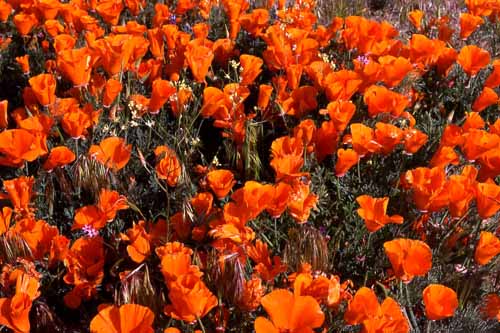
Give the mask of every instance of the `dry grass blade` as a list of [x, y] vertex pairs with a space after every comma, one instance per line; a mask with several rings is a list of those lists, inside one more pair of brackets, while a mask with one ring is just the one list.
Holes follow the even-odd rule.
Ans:
[[0, 237], [0, 262], [12, 264], [16, 263], [18, 258], [32, 258], [32, 254], [31, 250], [29, 246], [23, 238], [18, 235], [11, 233], [6, 233]]
[[109, 187], [110, 180], [109, 179], [109, 170], [102, 164], [95, 159], [89, 158], [84, 155], [81, 155], [74, 165], [73, 168], [73, 176], [72, 180], [74, 186], [78, 192], [84, 191], [90, 193], [94, 198], [94, 199], [98, 197], [100, 189]]
[[321, 232], [315, 228], [310, 226], [302, 226], [300, 229], [294, 228], [289, 231], [288, 237], [283, 256], [285, 263], [295, 271], [299, 269], [302, 263], [309, 263], [314, 270], [318, 270], [326, 273], [330, 267], [328, 248], [326, 240]]

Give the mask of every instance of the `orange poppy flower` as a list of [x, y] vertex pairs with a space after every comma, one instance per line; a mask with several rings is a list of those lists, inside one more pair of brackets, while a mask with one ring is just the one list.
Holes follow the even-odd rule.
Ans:
[[402, 57], [396, 57], [388, 55], [387, 56], [383, 56], [378, 59], [379, 64], [382, 66], [382, 70], [381, 79], [384, 83], [390, 87], [394, 87], [401, 83], [406, 76], [413, 71], [413, 66], [408, 58]]
[[348, 324], [353, 325], [363, 324], [361, 333], [378, 332], [407, 333], [410, 331], [408, 322], [397, 302], [389, 296], [380, 304], [374, 292], [370, 289], [366, 287], [361, 287], [356, 293], [353, 298], [349, 303], [346, 311], [344, 315], [344, 319]]
[[72, 36], [68, 34], [58, 34], [54, 39], [54, 48], [56, 52], [56, 54], [63, 50], [66, 50], [71, 49], [75, 46], [76, 42], [76, 39]]
[[240, 63], [243, 70], [240, 73], [240, 84], [245, 85], [249, 85], [253, 83], [257, 77], [262, 71], [263, 60], [259, 57], [254, 56], [246, 54], [242, 54], [240, 57]]
[[465, 166], [461, 175], [450, 175], [447, 186], [449, 195], [449, 207], [450, 214], [454, 217], [462, 217], [466, 212], [469, 207], [470, 203], [475, 196], [475, 191], [474, 186], [478, 173], [477, 169], [472, 166]]
[[417, 240], [399, 238], [384, 243], [384, 250], [390, 261], [396, 277], [407, 283], [411, 281], [414, 276], [424, 276], [432, 268], [432, 252], [429, 246], [424, 242]]
[[96, 287], [102, 282], [104, 275], [103, 267], [104, 269], [105, 253], [103, 244], [103, 240], [100, 236], [89, 238], [83, 237], [76, 240], [71, 247], [64, 261], [67, 271], [64, 277], [64, 282], [76, 287], [63, 297], [66, 305], [72, 308], [77, 308], [83, 299], [89, 299], [97, 292]]
[[224, 207], [224, 220], [228, 223], [230, 223], [242, 229], [248, 221], [257, 217], [261, 212], [267, 208], [274, 195], [274, 189], [272, 185], [266, 185], [253, 181], [247, 181], [245, 185], [232, 193], [231, 198], [234, 202], [227, 203]]
[[152, 85], [152, 93], [148, 108], [150, 112], [154, 114], [159, 112], [160, 109], [169, 99], [172, 96], [176, 93], [176, 89], [169, 81], [160, 79], [156, 79]]
[[480, 16], [476, 16], [468, 13], [461, 13], [460, 16], [460, 38], [463, 39], [467, 39], [480, 25], [484, 23], [484, 21]]
[[487, 108], [488, 107], [495, 104], [499, 102], [499, 97], [493, 89], [485, 86], [482, 91], [481, 93], [474, 102], [472, 106], [472, 110], [476, 112], [480, 112]]
[[240, 15], [238, 19], [240, 24], [242, 28], [249, 32], [252, 36], [257, 37], [261, 36], [263, 30], [268, 26], [269, 18], [269, 10], [261, 8], [256, 8], [251, 13], [247, 13]]
[[203, 117], [212, 117], [216, 119], [226, 119], [230, 117], [229, 110], [231, 106], [227, 100], [227, 97], [223, 91], [217, 88], [209, 86], [204, 89], [203, 94], [203, 105], [200, 111]]
[[311, 153], [314, 149], [314, 143], [313, 141], [316, 135], [316, 127], [314, 121], [311, 119], [307, 119], [302, 121], [294, 128], [293, 133], [293, 137], [301, 140], [305, 148], [306, 146], [306, 152]]
[[259, 93], [258, 98], [257, 105], [260, 109], [262, 111], [266, 110], [269, 104], [270, 99], [273, 91], [273, 87], [269, 85], [261, 84], [259, 87]]
[[317, 89], [322, 89], [324, 81], [327, 75], [333, 72], [333, 70], [330, 64], [324, 61], [318, 60], [319, 61], [314, 61], [304, 67], [304, 70]]
[[425, 36], [421, 34], [413, 34], [410, 40], [410, 58], [413, 63], [421, 63], [426, 66], [431, 66], [436, 64], [439, 58], [440, 51], [444, 49], [446, 45], [445, 42], [438, 40], [430, 39]]
[[265, 333], [286, 331], [291, 333], [308, 332], [323, 325], [324, 319], [324, 314], [316, 300], [310, 296], [303, 296], [295, 295], [290, 291], [283, 289], [274, 289], [273, 291], [262, 298], [261, 303], [268, 314], [271, 320], [269, 320], [264, 317], [257, 317], [254, 324], [256, 333]]
[[489, 52], [477, 46], [473, 45], [468, 45], [463, 47], [458, 55], [457, 60], [458, 64], [460, 64], [464, 71], [466, 73], [471, 76], [475, 76], [478, 72], [489, 64], [490, 60], [490, 56]]
[[454, 147], [462, 144], [463, 140], [462, 132], [462, 128], [459, 126], [451, 124], [450, 124], [445, 127], [442, 135], [440, 144], [441, 146], [445, 146]]
[[248, 256], [256, 263], [254, 270], [262, 279], [268, 282], [272, 281], [277, 275], [286, 271], [286, 265], [282, 263], [281, 258], [275, 255], [271, 258], [269, 249], [266, 243], [263, 243], [261, 240], [257, 239], [254, 245], [249, 245], [247, 249]]
[[374, 232], [380, 229], [387, 224], [391, 223], [400, 224], [404, 222], [402, 216], [396, 215], [389, 216], [386, 214], [387, 208], [389, 201], [389, 197], [379, 198], [375, 198], [368, 195], [362, 195], [356, 198], [356, 200], [360, 206], [360, 207], [357, 211], [360, 216], [364, 219], [366, 227], [370, 232]]
[[26, 272], [22, 269], [19, 268], [10, 273], [9, 279], [15, 281], [15, 287], [16, 293], [24, 293], [28, 295], [32, 301], [40, 296], [40, 283], [39, 278], [41, 277], [34, 275], [37, 273], [30, 272]]
[[11, 221], [12, 213], [13, 212], [11, 208], [7, 207], [3, 207], [1, 211], [0, 212], [0, 236], [7, 232], [9, 229]]
[[30, 248], [33, 258], [38, 260], [43, 258], [50, 250], [52, 240], [58, 233], [57, 227], [51, 226], [44, 220], [35, 220], [32, 216], [28, 216], [16, 222], [16, 223], [12, 228], [13, 232], [21, 236]]
[[454, 313], [458, 306], [458, 301], [457, 296], [454, 290], [443, 285], [437, 284], [430, 284], [424, 289], [423, 294], [423, 303], [424, 301], [426, 315], [429, 320], [439, 320], [454, 316]]
[[431, 159], [429, 163], [429, 166], [434, 167], [445, 167], [449, 165], [449, 164], [458, 165], [460, 161], [458, 154], [457, 154], [453, 148], [454, 147], [442, 146], [436, 152]]
[[380, 151], [381, 147], [379, 143], [375, 141], [375, 135], [374, 130], [363, 124], [359, 123], [352, 123], [350, 127], [352, 139], [352, 145], [353, 149], [357, 152], [360, 157], [362, 157], [369, 153], [375, 153]]
[[8, 100], [4, 100], [0, 101], [0, 129], [7, 128], [8, 126]]
[[327, 105], [327, 109], [320, 110], [320, 114], [327, 114], [333, 122], [335, 126], [335, 129], [339, 132], [343, 132], [348, 125], [354, 114], [356, 110], [356, 106], [350, 101], [345, 101], [342, 100], [338, 101], [331, 102]]
[[23, 36], [27, 36], [39, 22], [35, 14], [31, 13], [21, 12], [13, 17], [13, 21], [16, 27], [18, 32]]
[[0, 22], [6, 22], [13, 10], [12, 6], [7, 2], [5, 1], [0, 1]]
[[266, 208], [266, 211], [274, 218], [278, 218], [286, 210], [292, 190], [291, 186], [285, 182], [279, 182], [274, 185], [274, 195], [272, 199], [270, 199], [269, 204]]
[[449, 22], [450, 22], [450, 18], [446, 15], [445, 15], [436, 19], [431, 22], [431, 24], [433, 24], [437, 27], [438, 31], [438, 36], [439, 40], [446, 42], [449, 42], [455, 30], [451, 28]]
[[316, 97], [318, 93], [316, 89], [312, 86], [300, 86], [291, 93], [290, 97], [283, 101], [282, 106], [286, 114], [293, 116], [297, 118], [301, 118], [310, 112], [316, 109], [318, 105]]
[[212, 50], [211, 45], [203, 45], [203, 42], [200, 43], [200, 40], [195, 39], [190, 42], [187, 46], [184, 54], [187, 62], [195, 80], [200, 83], [206, 82], [205, 78], [208, 72], [210, 66], [214, 58], [214, 54]]
[[169, 286], [169, 298], [172, 304], [170, 305], [166, 305], [164, 309], [165, 314], [175, 319], [185, 321], [190, 323], [205, 316], [209, 312], [218, 304], [217, 298], [213, 295], [200, 278], [199, 276], [192, 274], [186, 274], [181, 276]]
[[310, 270], [310, 264], [309, 266], [309, 271], [302, 271], [294, 278], [293, 284], [294, 294], [302, 296], [312, 296], [321, 304], [325, 304], [330, 308], [335, 308], [339, 306], [341, 301], [347, 296], [347, 292], [345, 291], [346, 285], [341, 285], [339, 276], [332, 276], [329, 278], [326, 276], [314, 276]]
[[293, 177], [302, 175], [300, 172], [304, 162], [303, 157], [303, 145], [301, 140], [286, 136], [274, 140], [271, 145], [272, 159], [270, 163], [272, 168], [276, 171], [276, 180], [280, 180], [286, 177]]
[[170, 328], [166, 328], [163, 333], [182, 333], [178, 328], [172, 327], [168, 327]]
[[229, 19], [230, 23], [230, 38], [235, 40], [239, 32], [240, 28], [239, 17], [248, 9], [249, 5], [248, 1], [240, 0], [222, 0], [223, 7]]
[[337, 72], [331, 72], [326, 75], [324, 79], [322, 84], [326, 95], [329, 101], [344, 100], [346, 101], [351, 99], [352, 96], [356, 93], [363, 82], [360, 76], [356, 72], [347, 70], [341, 70]]
[[46, 142], [46, 137], [39, 134], [34, 134], [27, 130], [23, 129], [12, 129], [0, 132], [0, 165], [14, 166], [18, 166], [26, 161], [30, 162], [47, 153]]
[[201, 277], [203, 273], [200, 271], [198, 266], [192, 264], [191, 258], [193, 251], [182, 243], [178, 242], [170, 242], [162, 246], [157, 247], [155, 251], [161, 261], [161, 265], [160, 268], [166, 284], [169, 288], [179, 277], [186, 275]]
[[381, 145], [381, 152], [386, 155], [391, 153], [398, 144], [402, 141], [404, 133], [401, 129], [393, 125], [385, 123], [379, 122], [376, 124], [376, 128], [374, 132], [375, 136], [375, 141]]
[[[479, 163], [481, 164], [481, 168], [479, 174], [479, 179], [482, 180], [490, 178], [494, 178], [500, 174], [500, 148], [495, 148], [487, 151], [479, 156]], [[491, 132], [491, 126], [490, 129]]]
[[404, 137], [403, 142], [404, 146], [404, 150], [406, 154], [413, 154], [417, 152], [428, 140], [428, 136], [420, 130], [413, 128], [409, 128], [404, 131]]
[[115, 191], [105, 189], [101, 189], [99, 196], [99, 200], [97, 206], [104, 214], [108, 222], [113, 220], [116, 216], [117, 211], [120, 210], [128, 209], [129, 207], [127, 203], [127, 198]]
[[31, 199], [33, 192], [33, 187], [35, 180], [33, 177], [22, 176], [17, 178], [9, 180], [4, 180], [3, 185], [8, 194], [8, 197], [12, 204], [15, 212], [23, 216], [30, 215], [33, 209], [29, 207]]
[[482, 231], [480, 235], [480, 238], [475, 250], [474, 258], [479, 265], [485, 265], [489, 263], [496, 255], [500, 254], [500, 240], [494, 234], [490, 232]]
[[53, 148], [50, 152], [48, 156], [46, 161], [44, 162], [43, 167], [45, 170], [50, 171], [57, 167], [61, 167], [71, 163], [75, 160], [75, 155], [70, 149], [65, 146], [59, 146]]
[[[468, 158], [472, 156], [468, 153], [468, 141], [472, 146], [477, 145], [479, 149], [483, 151], [492, 148], [496, 147], [499, 138], [495, 135], [491, 135], [485, 131], [481, 130], [485, 127], [485, 123], [481, 116], [476, 112], [467, 112], [465, 122], [462, 124], [463, 136], [467, 138], [466, 142], [462, 142], [464, 151]], [[491, 141], [489, 144], [486, 139], [488, 135]], [[476, 154], [481, 154], [477, 152], [473, 152]], [[478, 157], [473, 154], [472, 157]]]
[[316, 205], [318, 201], [318, 196], [310, 192], [310, 186], [298, 179], [294, 179], [292, 182], [292, 191], [290, 195], [287, 207], [290, 215], [298, 224], [306, 223], [311, 211]]
[[154, 27], [158, 27], [163, 26], [164, 22], [168, 21], [171, 14], [168, 6], [164, 4], [160, 3], [156, 3], [154, 7], [154, 10], [155, 14], [153, 18], [153, 25]]
[[265, 291], [260, 278], [256, 276], [252, 276], [250, 279], [245, 281], [243, 288], [242, 295], [238, 301], [237, 306], [242, 310], [251, 312], [257, 309], [261, 302], [262, 296], [264, 296]]
[[286, 69], [286, 77], [288, 81], [287, 84], [289, 89], [294, 90], [298, 88], [300, 84], [300, 80], [302, 75], [303, 69], [303, 65], [301, 64], [290, 64]]
[[21, 292], [17, 292], [12, 298], [0, 298], [0, 324], [4, 325], [8, 328], [12, 329], [16, 333], [29, 333], [30, 331], [29, 313], [32, 305], [32, 301], [28, 295]]
[[49, 19], [51, 20], [46, 20], [44, 23], [44, 27], [47, 32], [49, 36], [54, 37], [61, 33], [65, 31], [64, 27], [59, 21], [54, 19]]
[[489, 16], [492, 14], [494, 1], [484, 0], [465, 0], [465, 3], [469, 12], [470, 12], [474, 15], [481, 16]]
[[136, 332], [153, 333], [154, 331], [152, 327], [154, 320], [154, 313], [147, 307], [137, 304], [125, 304], [119, 307], [114, 305], [109, 305], [103, 304], [98, 307], [99, 312], [92, 320], [90, 323], [90, 333], [129, 333]]
[[207, 180], [209, 186], [214, 192], [218, 199], [224, 198], [231, 190], [236, 181], [234, 180], [234, 176], [232, 172], [228, 170], [221, 169], [217, 170], [211, 171], [207, 174]]
[[335, 166], [335, 172], [337, 177], [343, 177], [348, 171], [352, 167], [358, 163], [360, 158], [357, 152], [351, 149], [337, 149], [337, 160]]
[[134, 61], [142, 57], [142, 53], [146, 53], [149, 45], [148, 41], [144, 37], [134, 36], [127, 34], [121, 34], [117, 35], [109, 35], [102, 39], [100, 39], [95, 42], [95, 46], [100, 56], [100, 62], [107, 73], [111, 76], [117, 75], [118, 73], [126, 71], [129, 67], [129, 62]]
[[[207, 39], [210, 31], [210, 27], [209, 24], [200, 22], [201, 23], [197, 23], [192, 27], [195, 40], [196, 39], [200, 38], [203, 39]], [[192, 3], [191, 0], [185, 0], [187, 1], [191, 3]]]
[[484, 183], [477, 183], [476, 188], [476, 203], [479, 216], [483, 219], [488, 218], [496, 214], [496, 213], [500, 208], [500, 187], [493, 182], [488, 182]]
[[491, 294], [486, 295], [483, 300], [483, 306], [482, 304], [481, 309], [482, 317], [485, 319], [496, 319], [500, 322], [500, 296], [496, 294], [492, 293], [489, 293]]
[[57, 235], [52, 238], [49, 255], [48, 262], [49, 268], [53, 268], [56, 263], [61, 262], [66, 258], [69, 248], [70, 240], [66, 237], [61, 235]]
[[[468, 130], [468, 132], [463, 135], [464, 139], [461, 147], [464, 154], [467, 160], [471, 162], [476, 160], [483, 154], [494, 148], [498, 147], [500, 143], [500, 136], [496, 134], [487, 132], [483, 130], [473, 128]], [[476, 119], [481, 121], [476, 123], [476, 125], [484, 124], [481, 117], [475, 113], [472, 114], [477, 115]], [[471, 122], [466, 121], [467, 124], [470, 124]]]
[[[464, 133], [464, 136], [467, 136], [468, 141], [472, 141], [476, 144], [475, 140], [481, 141], [485, 141], [482, 135], [489, 134], [484, 131], [476, 131], [485, 127], [485, 122], [480, 115], [476, 112], [466, 112], [466, 117], [465, 121], [462, 125], [462, 129]], [[494, 135], [489, 138], [493, 141], [489, 146], [482, 142], [478, 143], [481, 145], [485, 145], [485, 150], [487, 146], [488, 147], [493, 148], [494, 146], [492, 144], [498, 142], [497, 137], [496, 139]], [[464, 148], [466, 145], [464, 142]]]
[[235, 48], [235, 42], [228, 38], [222, 38], [216, 40], [213, 45], [212, 48], [214, 54], [215, 62], [223, 66], [226, 65], [228, 61], [235, 53], [234, 46]]
[[96, 230], [102, 229], [106, 224], [107, 221], [105, 213], [98, 207], [94, 205], [89, 205], [76, 209], [74, 218], [74, 222], [71, 230], [86, 228], [91, 227]]
[[25, 75], [29, 74], [30, 73], [29, 56], [30, 55], [23, 55], [25, 56], [16, 57], [15, 59], [21, 68], [21, 69]]
[[132, 260], [137, 263], [141, 263], [151, 254], [151, 249], [149, 240], [149, 236], [145, 229], [145, 221], [139, 221], [139, 223], [134, 224], [132, 228], [128, 229], [126, 234], [120, 234], [121, 239], [131, 243], [127, 247], [127, 252]]
[[59, 71], [77, 87], [85, 86], [89, 83], [92, 67], [92, 58], [89, 49], [85, 47], [85, 48], [66, 50], [64, 50], [58, 53], [56, 60]]
[[171, 96], [170, 101], [170, 105], [174, 116], [178, 118], [187, 108], [189, 104], [188, 103], [192, 100], [193, 94], [193, 90], [189, 87], [179, 87], [177, 91], [174, 95]]
[[54, 19], [57, 15], [61, 6], [60, 2], [56, 0], [40, 0], [37, 5], [38, 8], [42, 14], [45, 20]]
[[417, 30], [421, 30], [422, 26], [422, 20], [424, 16], [424, 12], [420, 10], [414, 10], [408, 13], [408, 18], [410, 22]]
[[449, 199], [449, 194], [446, 185], [446, 178], [444, 169], [436, 167], [430, 169], [428, 168], [421, 167], [407, 171], [403, 180], [413, 191], [413, 199], [417, 208], [423, 212], [432, 211], [436, 211], [448, 205]]
[[492, 64], [493, 66], [493, 70], [489, 75], [485, 82], [485, 87], [494, 88], [498, 87], [500, 84], [500, 59], [495, 59]]
[[97, 124], [101, 110], [93, 110], [91, 105], [89, 103], [84, 109], [77, 107], [79, 106], [73, 105], [69, 106], [69, 110], [64, 113], [61, 123], [64, 132], [74, 139], [78, 139], [87, 134], [87, 130], [91, 127]]
[[105, 22], [111, 25], [117, 25], [119, 20], [120, 14], [124, 8], [123, 1], [121, 0], [104, 0], [99, 2], [95, 9], [103, 19]]
[[35, 116], [31, 116], [21, 119], [17, 117], [20, 113], [15, 116], [17, 124], [21, 128], [27, 130], [39, 135], [49, 135], [53, 124], [54, 124], [54, 119], [46, 114], [39, 114]]
[[171, 149], [165, 146], [158, 146], [154, 152], [157, 158], [160, 158], [155, 168], [157, 175], [160, 179], [166, 180], [167, 184], [172, 187], [176, 186], [181, 174], [182, 167], [177, 157], [175, 152]]
[[102, 103], [104, 107], [110, 107], [122, 89], [122, 85], [119, 81], [112, 78], [106, 82], [106, 84], [104, 90], [103, 102]]
[[90, 84], [88, 88], [90, 93], [95, 97], [98, 98], [102, 93], [104, 89], [106, 84], [106, 80], [105, 76], [99, 73], [94, 73], [91, 78]]
[[132, 149], [132, 145], [125, 144], [125, 140], [123, 138], [115, 137], [108, 137], [100, 142], [99, 145], [92, 145], [89, 150], [88, 154], [103, 164], [107, 167], [114, 170], [115, 172], [125, 167], [128, 162], [130, 158]]
[[316, 157], [319, 162], [323, 161], [326, 157], [335, 153], [336, 146], [339, 139], [338, 133], [335, 127], [334, 121], [323, 121], [320, 128], [318, 128], [316, 132], [316, 136], [314, 140]]
[[368, 113], [371, 118], [381, 113], [389, 113], [395, 116], [400, 116], [403, 112], [406, 107], [411, 103], [406, 97], [402, 95], [392, 91], [382, 86], [373, 85], [367, 89], [364, 94], [364, 101], [368, 107]]

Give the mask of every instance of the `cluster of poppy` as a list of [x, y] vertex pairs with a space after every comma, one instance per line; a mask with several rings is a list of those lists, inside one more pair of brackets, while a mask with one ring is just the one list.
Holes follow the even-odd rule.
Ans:
[[[65, 290], [63, 304], [72, 310], [99, 302], [88, 325], [91, 332], [181, 332], [177, 327], [158, 326], [168, 317], [175, 326], [225, 331], [231, 311], [242, 311], [256, 333], [326, 331], [329, 314], [342, 315], [346, 325], [362, 325], [362, 332], [410, 332], [411, 325], [405, 310], [389, 295], [380, 303], [374, 290], [312, 267], [312, 262], [301, 262], [299, 267], [289, 267], [265, 235], [256, 231], [254, 220], [289, 219], [299, 228], [310, 222], [320, 198], [314, 191], [308, 162], [334, 162], [334, 173], [340, 180], [356, 165], [378, 153], [384, 157], [401, 150], [408, 155], [417, 154], [429, 140], [414, 116], [422, 96], [412, 84], [433, 71], [444, 78], [455, 69], [470, 81], [482, 75], [485, 79], [461, 125], [447, 124], [429, 165], [407, 170], [400, 176], [400, 188], [412, 197], [412, 205], [425, 215], [446, 210], [454, 221], [474, 212], [483, 220], [490, 219], [500, 210], [500, 187], [494, 180], [500, 173], [500, 119], [488, 124], [481, 116], [499, 105], [500, 59], [492, 59], [488, 50], [465, 43], [486, 20], [499, 20], [500, 0], [465, 0], [468, 12], [460, 14], [460, 52], [449, 45], [456, 34], [446, 16], [427, 21], [423, 12], [416, 10], [408, 14], [416, 32], [405, 42], [391, 24], [355, 16], [333, 18], [328, 27], [317, 23], [313, 0], [297, 0], [292, 4], [271, 0], [262, 8], [252, 8], [248, 0], [179, 0], [173, 5], [136, 0], [61, 1], [57, 0], [0, 0], [0, 22], [24, 43], [23, 50], [34, 48], [43, 55], [43, 73], [31, 73], [33, 60], [27, 52], [15, 58], [16, 65], [28, 79], [22, 93], [23, 105], [10, 105], [8, 100], [0, 101], [0, 166], [25, 174], [4, 180], [0, 216], [0, 257], [0, 324], [16, 332], [30, 332], [33, 305], [43, 296], [45, 275], [61, 275]], [[269, 154], [274, 177], [266, 182], [243, 178], [241, 162], [234, 169], [199, 165], [189, 171], [176, 147], [161, 144], [145, 152], [127, 138], [103, 130], [105, 122], [131, 122], [169, 112], [175, 123], [190, 111], [209, 121], [227, 144], [235, 147], [238, 157], [247, 154], [249, 124], [261, 121], [288, 130], [273, 132]], [[182, 198], [191, 209], [188, 213], [168, 203], [166, 218], [146, 217], [113, 182], [99, 188], [93, 204], [75, 207], [70, 230], [40, 218], [34, 200], [37, 180], [88, 159], [100, 164], [110, 175], [124, 174], [135, 157], [165, 190], [177, 187], [186, 173], [193, 173], [199, 181], [194, 195]], [[433, 267], [433, 250], [425, 241], [401, 237], [384, 242], [383, 248], [392, 268], [392, 277], [407, 284], [416, 276], [425, 277]], [[122, 285], [143, 269], [159, 273], [162, 293], [151, 303], [130, 298], [128, 302], [102, 302], [104, 281], [117, 276]], [[421, 293], [427, 320], [440, 320], [453, 317], [460, 304], [455, 290], [441, 284], [429, 283]], [[387, 214], [390, 197], [357, 196], [358, 212], [371, 235], [389, 224], [405, 224], [405, 216]], [[473, 257], [479, 266], [489, 265], [500, 253], [499, 229], [477, 230]], [[483, 316], [500, 320], [500, 297], [497, 290], [485, 296]], [[108, 262], [111, 243], [123, 245], [123, 259], [130, 267], [115, 274], [116, 265]], [[141, 214], [138, 221], [125, 221], [115, 238], [108, 232], [121, 211]], [[209, 15], [216, 10], [224, 12], [228, 28], [225, 36], [217, 36]], [[345, 63], [328, 53], [332, 47], [350, 55]], [[262, 46], [246, 50], [239, 49], [244, 38]], [[0, 37], [2, 53], [14, 39]], [[90, 141], [84, 154], [78, 155], [79, 142]], [[185, 28], [182, 21], [195, 17], [197, 23]], [[100, 131], [104, 138], [96, 143], [94, 133]]]

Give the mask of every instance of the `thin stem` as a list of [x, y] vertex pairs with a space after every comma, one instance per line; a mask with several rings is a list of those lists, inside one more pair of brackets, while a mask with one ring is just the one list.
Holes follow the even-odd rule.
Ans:
[[206, 333], [204, 326], [200, 318], [200, 317], [197, 316], [197, 320], [203, 333]]
[[415, 328], [414, 332], [419, 333], [420, 333], [420, 330], [417, 321], [413, 312], [411, 308], [410, 293], [409, 295], [408, 285], [406, 284], [404, 284], [405, 294], [408, 310], [409, 317], [413, 327]]
[[376, 285], [380, 287], [384, 293], [384, 297], [387, 298], [389, 295], [388, 289], [380, 282], [379, 281], [375, 281]]

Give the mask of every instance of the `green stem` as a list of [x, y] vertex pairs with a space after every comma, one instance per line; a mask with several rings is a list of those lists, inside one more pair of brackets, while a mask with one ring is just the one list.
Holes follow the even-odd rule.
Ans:
[[376, 280], [376, 285], [380, 287], [384, 293], [384, 297], [387, 298], [389, 295], [389, 293], [387, 289], [381, 282], [377, 281]]
[[197, 316], [197, 320], [203, 333], [206, 333], [204, 326], [200, 318], [200, 317]]
[[420, 330], [416, 319], [411, 307], [410, 294], [409, 295], [408, 285], [406, 284], [404, 284], [405, 294], [407, 304], [407, 308], [409, 316], [411, 323], [414, 328], [414, 332], [416, 333], [420, 333]]

